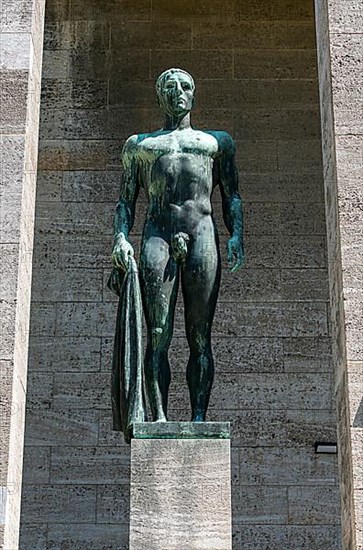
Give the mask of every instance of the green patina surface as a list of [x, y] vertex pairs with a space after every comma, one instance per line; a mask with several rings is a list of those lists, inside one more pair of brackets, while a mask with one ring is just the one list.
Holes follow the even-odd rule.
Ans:
[[[194, 104], [195, 83], [191, 75], [179, 69], [171, 69], [160, 75], [156, 86], [158, 101], [165, 117], [163, 129], [147, 134], [135, 134], [126, 141], [122, 154], [123, 176], [114, 224], [114, 245], [112, 255], [114, 269], [109, 285], [116, 293], [120, 293], [123, 273], [128, 271], [129, 257], [135, 254], [128, 237], [134, 222], [137, 198], [140, 188], [144, 188], [149, 203], [143, 230], [138, 275], [147, 330], [146, 350], [143, 365], [146, 392], [153, 421], [167, 422], [168, 395], [171, 376], [168, 353], [172, 337], [175, 308], [180, 285], [183, 294], [185, 317], [185, 329], [190, 353], [186, 373], [191, 405], [191, 420], [198, 423], [205, 422], [214, 375], [214, 364], [211, 343], [211, 332], [221, 278], [221, 262], [218, 233], [214, 219], [211, 198], [214, 188], [220, 188], [224, 221], [230, 235], [227, 247], [227, 258], [231, 273], [240, 268], [244, 259], [242, 202], [239, 194], [234, 141], [227, 132], [218, 130], [199, 130], [191, 127], [190, 112]], [[136, 342], [141, 331], [130, 308], [126, 316], [119, 312], [117, 337], [115, 343], [114, 368], [120, 371], [114, 378], [113, 391], [114, 417], [119, 419], [113, 426], [129, 425], [144, 418], [143, 399], [135, 357], [128, 342], [132, 332]], [[201, 428], [191, 429], [185, 424], [185, 437], [197, 437]], [[129, 301], [120, 296], [124, 303], [137, 302], [131, 288]], [[135, 330], [128, 331], [127, 316], [131, 319]], [[130, 403], [138, 403], [129, 415]], [[138, 387], [138, 400], [133, 397], [134, 389]], [[122, 348], [117, 340], [121, 337], [125, 344]]]
[[230, 422], [137, 422], [133, 424], [133, 437], [137, 439], [230, 439]]

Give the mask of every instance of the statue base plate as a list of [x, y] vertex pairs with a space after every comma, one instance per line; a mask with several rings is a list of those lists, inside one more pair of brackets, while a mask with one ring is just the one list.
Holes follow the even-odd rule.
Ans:
[[190, 439], [230, 439], [230, 422], [169, 422], [142, 422], [133, 424], [133, 437], [137, 439]]
[[163, 423], [134, 423], [134, 437], [131, 442], [131, 494], [130, 517], [130, 550], [232, 550], [231, 525], [230, 435], [228, 423], [218, 423], [167, 422]]

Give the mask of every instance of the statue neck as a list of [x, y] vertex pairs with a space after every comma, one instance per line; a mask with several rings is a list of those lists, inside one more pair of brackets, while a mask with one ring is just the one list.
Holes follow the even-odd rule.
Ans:
[[186, 129], [191, 127], [190, 116], [190, 112], [187, 112], [189, 113], [180, 116], [165, 114], [165, 118], [164, 127], [165, 130], [173, 130], [180, 129], [178, 130]]

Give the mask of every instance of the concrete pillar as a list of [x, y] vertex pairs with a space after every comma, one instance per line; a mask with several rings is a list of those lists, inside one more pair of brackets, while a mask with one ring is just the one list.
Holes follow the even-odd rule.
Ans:
[[186, 422], [136, 424], [131, 449], [131, 492], [130, 515], [130, 550], [181, 550], [232, 550], [231, 528], [231, 501], [230, 446], [228, 423], [201, 423], [197, 425]]
[[361, 66], [363, 17], [363, 4], [356, 0], [315, 0], [320, 97], [326, 209], [332, 328], [335, 366], [335, 384], [338, 418], [338, 430], [342, 509], [343, 545], [344, 549], [363, 548], [363, 473], [362, 469], [363, 449], [363, 263], [363, 190], [361, 179], [363, 171], [362, 70]]
[[18, 545], [25, 408], [30, 298], [34, 219], [34, 213], [38, 139], [41, 70], [42, 64], [44, 14], [44, 0], [9, 0], [1, 4], [0, 46], [1, 50], [0, 65], [1, 92], [0, 115], [0, 147], [1, 151], [0, 166], [0, 262], [2, 273], [0, 288], [0, 368], [1, 384], [0, 388], [1, 408], [0, 431], [0, 488], [1, 492], [0, 515], [0, 542], [6, 550], [15, 550]]

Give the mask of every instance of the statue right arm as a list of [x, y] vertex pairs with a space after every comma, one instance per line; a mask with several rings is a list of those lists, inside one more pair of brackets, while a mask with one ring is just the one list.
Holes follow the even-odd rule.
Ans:
[[128, 255], [135, 255], [132, 246], [128, 241], [128, 236], [133, 226], [135, 213], [135, 206], [140, 187], [138, 165], [136, 155], [137, 135], [129, 137], [125, 144], [122, 153], [122, 160], [123, 172], [120, 190], [120, 194], [116, 209], [114, 220], [114, 241], [112, 255], [112, 261], [115, 267], [119, 269], [126, 270], [128, 265]]

